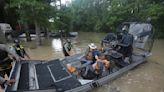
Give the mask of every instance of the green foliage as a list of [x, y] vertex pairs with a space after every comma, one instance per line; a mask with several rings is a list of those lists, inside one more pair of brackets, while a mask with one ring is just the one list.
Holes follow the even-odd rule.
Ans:
[[33, 23], [37, 22], [40, 26], [47, 26], [49, 25], [48, 22], [49, 24], [48, 20], [51, 16], [53, 12], [52, 9], [52, 7], [50, 6], [48, 1], [42, 0], [10, 0], [10, 2], [8, 6], [10, 8], [15, 8], [17, 12], [17, 13], [19, 16], [19, 22], [24, 23], [22, 24], [27, 23], [35, 24]]
[[164, 2], [161, 0], [73, 0], [71, 5], [68, 7], [66, 8], [70, 8], [72, 12], [70, 12], [73, 18], [71, 18], [73, 29], [74, 30], [79, 31], [77, 30], [86, 31], [91, 31], [104, 32], [115, 31], [117, 26], [121, 23], [125, 21], [146, 21], [147, 18], [150, 17], [152, 18], [152, 22], [156, 29], [164, 34], [163, 29], [164, 23], [162, 22], [164, 19]]
[[72, 17], [70, 11], [71, 13], [71, 9], [69, 8], [64, 7], [66, 6], [62, 6], [60, 10], [56, 11], [56, 16], [54, 16], [54, 21], [53, 25], [56, 31], [57, 30], [62, 30], [69, 31], [70, 29]]
[[119, 24], [125, 21], [130, 21], [128, 20], [135, 21], [145, 21], [150, 16], [152, 20], [152, 24], [156, 27], [154, 28], [158, 31], [158, 35], [160, 32], [160, 36], [164, 36], [164, 6], [164, 1], [162, 0], [72, 0], [72, 3], [67, 6], [63, 5], [61, 5], [61, 9], [57, 9], [57, 6], [53, 7], [51, 7], [49, 3], [52, 0], [9, 0], [11, 1], [9, 6], [16, 9], [18, 14], [20, 15], [20, 21], [23, 22], [34, 23], [32, 22], [37, 21], [39, 24], [47, 27], [49, 24], [48, 19], [50, 18], [54, 18], [54, 22], [51, 26], [56, 30], [77, 31], [87, 31], [104, 32], [108, 32], [113, 31], [114, 33], [116, 29]]

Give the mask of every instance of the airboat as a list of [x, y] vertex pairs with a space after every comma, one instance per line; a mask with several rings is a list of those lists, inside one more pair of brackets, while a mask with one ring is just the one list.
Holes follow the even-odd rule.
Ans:
[[[153, 45], [154, 39], [154, 31], [151, 24], [147, 23], [130, 22], [126, 22], [121, 25], [129, 25], [129, 29], [128, 33], [134, 36], [132, 47], [133, 45], [133, 50], [131, 55], [130, 56], [131, 63], [127, 65], [117, 68], [112, 67], [109, 74], [103, 77], [94, 79], [92, 80], [80, 78], [74, 78], [74, 76], [69, 72], [68, 71], [66, 67], [66, 64], [70, 63], [75, 67], [82, 67], [81, 63], [79, 59], [82, 55], [83, 54], [78, 54], [71, 56], [66, 57], [62, 59], [57, 59], [48, 61], [36, 60], [31, 60], [13, 63], [13, 67], [10, 75], [10, 79], [16, 79], [16, 83], [11, 86], [6, 86], [5, 91], [8, 92], [14, 92], [18, 91], [25, 92], [85, 92], [110, 82], [110, 81], [115, 79], [119, 77], [123, 74], [141, 64], [146, 61], [146, 60], [151, 54], [151, 50]], [[119, 59], [123, 54], [120, 53], [116, 51], [111, 51], [107, 53], [110, 58], [114, 61]], [[108, 40], [103, 42], [107, 44]], [[111, 42], [110, 40], [108, 44], [111, 44], [112, 40]]]

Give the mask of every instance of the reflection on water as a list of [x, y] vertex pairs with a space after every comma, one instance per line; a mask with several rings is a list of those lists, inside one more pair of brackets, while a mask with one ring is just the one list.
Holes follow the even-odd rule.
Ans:
[[30, 42], [26, 43], [22, 43], [25, 45], [27, 53], [29, 54], [32, 60], [49, 60], [53, 59], [62, 58], [64, 57], [62, 52], [62, 48], [61, 41], [60, 39], [43, 39], [42, 41], [43, 45], [38, 47], [36, 46], [35, 41]]
[[[35, 43], [35, 41], [30, 42], [26, 43], [23, 43], [25, 46], [27, 50], [27, 51], [31, 57], [31, 59], [38, 60], [47, 60], [47, 59], [49, 60], [57, 58], [63, 58], [64, 56], [62, 52], [62, 50], [61, 39], [43, 39], [43, 46], [37, 47]], [[86, 52], [85, 51], [87, 47], [88, 49], [88, 44], [92, 42], [93, 42], [98, 45], [99, 48], [100, 39], [102, 39], [105, 34], [103, 33], [97, 33], [87, 32], [89, 33], [80, 32], [78, 37], [76, 38], [70, 38], [70, 39], [73, 44], [73, 54], [78, 53]]]
[[52, 48], [56, 51], [62, 51], [62, 44], [61, 39], [53, 39], [52, 42]]

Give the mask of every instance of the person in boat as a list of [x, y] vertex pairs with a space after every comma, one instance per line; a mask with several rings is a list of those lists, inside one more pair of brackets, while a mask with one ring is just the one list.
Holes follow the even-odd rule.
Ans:
[[15, 61], [20, 61], [21, 59], [21, 57], [19, 56], [6, 45], [4, 44], [0, 44], [0, 77], [1, 75], [3, 78], [6, 73], [8, 77], [10, 74], [10, 72], [12, 68], [11, 62], [14, 61], [10, 58], [13, 57], [17, 60]]
[[63, 45], [63, 52], [65, 56], [70, 56], [71, 54], [72, 47], [73, 47], [70, 39], [67, 39], [65, 43]]
[[81, 64], [83, 64], [88, 65], [93, 64], [93, 57], [92, 52], [88, 51], [90, 52], [85, 53], [87, 54], [85, 55], [81, 58]]
[[[74, 75], [78, 76], [79, 74], [82, 78], [86, 79], [90, 79], [91, 80], [97, 78], [99, 78], [108, 74], [109, 72], [109, 66], [110, 64], [108, 60], [106, 59], [104, 54], [101, 54], [97, 57], [99, 57], [97, 61], [93, 64], [90, 63], [85, 65], [86, 66], [84, 66], [80, 68], [76, 68], [70, 64], [68, 64], [66, 65], [68, 72], [69, 72]], [[92, 61], [87, 61], [90, 62]]]
[[77, 68], [76, 68], [70, 64], [67, 64], [66, 67], [69, 73], [70, 72], [74, 77], [75, 75], [77, 79], [78, 76], [80, 76], [84, 79], [90, 79], [91, 80], [97, 78], [101, 75], [103, 70], [103, 66], [104, 66], [102, 62], [97, 62], [95, 66], [91, 65], [86, 65], [85, 67]]
[[92, 58], [93, 63], [91, 64], [95, 63], [95, 62], [98, 58], [99, 50], [98, 52], [97, 46], [93, 43], [92, 43], [87, 46], [89, 47], [88, 50], [87, 49], [86, 54], [90, 52], [92, 53], [93, 59]]
[[20, 43], [20, 41], [16, 39], [15, 41], [14, 39], [14, 45], [13, 43], [12, 47], [17, 54], [22, 58], [25, 58], [25, 55], [29, 60], [30, 58], [30, 57], [27, 53], [24, 48]]
[[98, 77], [102, 77], [108, 74], [109, 74], [110, 63], [106, 58], [104, 53], [100, 53], [98, 56], [98, 59], [92, 66], [95, 71], [95, 73], [96, 73]]
[[74, 77], [75, 75], [77, 79], [77, 76], [80, 76], [84, 79], [90, 79], [91, 80], [97, 77], [97, 74], [95, 72], [93, 67], [91, 66], [93, 65], [88, 65], [84, 67], [80, 68], [76, 68], [70, 64], [68, 64], [66, 65], [68, 72], [70, 72]]
[[133, 42], [134, 38], [133, 35], [129, 34], [128, 32], [129, 28], [128, 25], [124, 25], [122, 29], [122, 34], [123, 32], [122, 39], [119, 41], [118, 45], [118, 49], [119, 47], [118, 52], [122, 54], [123, 54], [125, 60], [126, 59], [128, 61], [129, 61], [129, 57], [132, 55], [133, 47]]
[[105, 66], [105, 70], [109, 70], [110, 66], [110, 61], [107, 60], [105, 54], [104, 53], [100, 53], [98, 56], [98, 58], [97, 62], [102, 62], [104, 65]]
[[13, 79], [9, 80], [5, 80], [4, 78], [0, 76], [0, 84], [4, 89], [5, 85], [9, 85], [9, 86], [14, 83], [15, 83], [15, 80]]

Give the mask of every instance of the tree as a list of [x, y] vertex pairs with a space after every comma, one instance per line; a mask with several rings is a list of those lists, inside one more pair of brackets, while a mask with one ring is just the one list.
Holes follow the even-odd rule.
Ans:
[[35, 29], [36, 35], [37, 45], [41, 45], [40, 29], [40, 27], [47, 27], [45, 26], [49, 25], [49, 18], [51, 18], [52, 12], [53, 11], [52, 8], [49, 3], [51, 3], [47, 0], [11, 0], [10, 4], [9, 5], [10, 8], [15, 8], [17, 12], [19, 15], [19, 22], [26, 25], [29, 24], [33, 24], [35, 25]]
[[71, 8], [72, 12], [71, 11], [73, 18], [72, 17], [73, 24], [73, 28], [74, 30], [91, 31], [104, 31], [102, 32], [109, 31], [115, 31], [118, 25], [123, 22], [126, 21], [144, 21], [149, 17], [153, 18], [152, 19], [152, 22], [156, 29], [158, 29], [158, 33], [162, 33], [163, 37], [164, 35], [164, 30], [163, 32], [164, 23], [162, 22], [164, 19], [164, 4], [163, 0], [73, 0], [71, 6], [67, 8]]
[[56, 5], [56, 1], [60, 1], [60, 9], [56, 8], [59, 6], [55, 5], [53, 8], [54, 13], [53, 11], [52, 13], [52, 8], [49, 3], [50, 3], [50, 0], [49, 1], [41, 0], [11, 0], [11, 7], [16, 8], [17, 12], [18, 13], [20, 17], [20, 21], [23, 23], [30, 23], [35, 24], [36, 32], [38, 36], [38, 45], [40, 41], [41, 41], [39, 36], [40, 32], [39, 31], [41, 26], [47, 27], [49, 24], [48, 19], [52, 18], [53, 20], [54, 18], [54, 23], [50, 25], [52, 25], [54, 29], [58, 30], [73, 31], [71, 30], [78, 31], [87, 31], [104, 32], [115, 31], [119, 24], [125, 21], [145, 21], [149, 16], [150, 18], [151, 16], [153, 25], [155, 25], [155, 28], [159, 30], [158, 33], [162, 34], [164, 37], [164, 30], [163, 32], [164, 22], [163, 24], [164, 16], [164, 4], [163, 0], [72, 0], [72, 3], [68, 5], [63, 5], [61, 4], [61, 0], [53, 0]]

